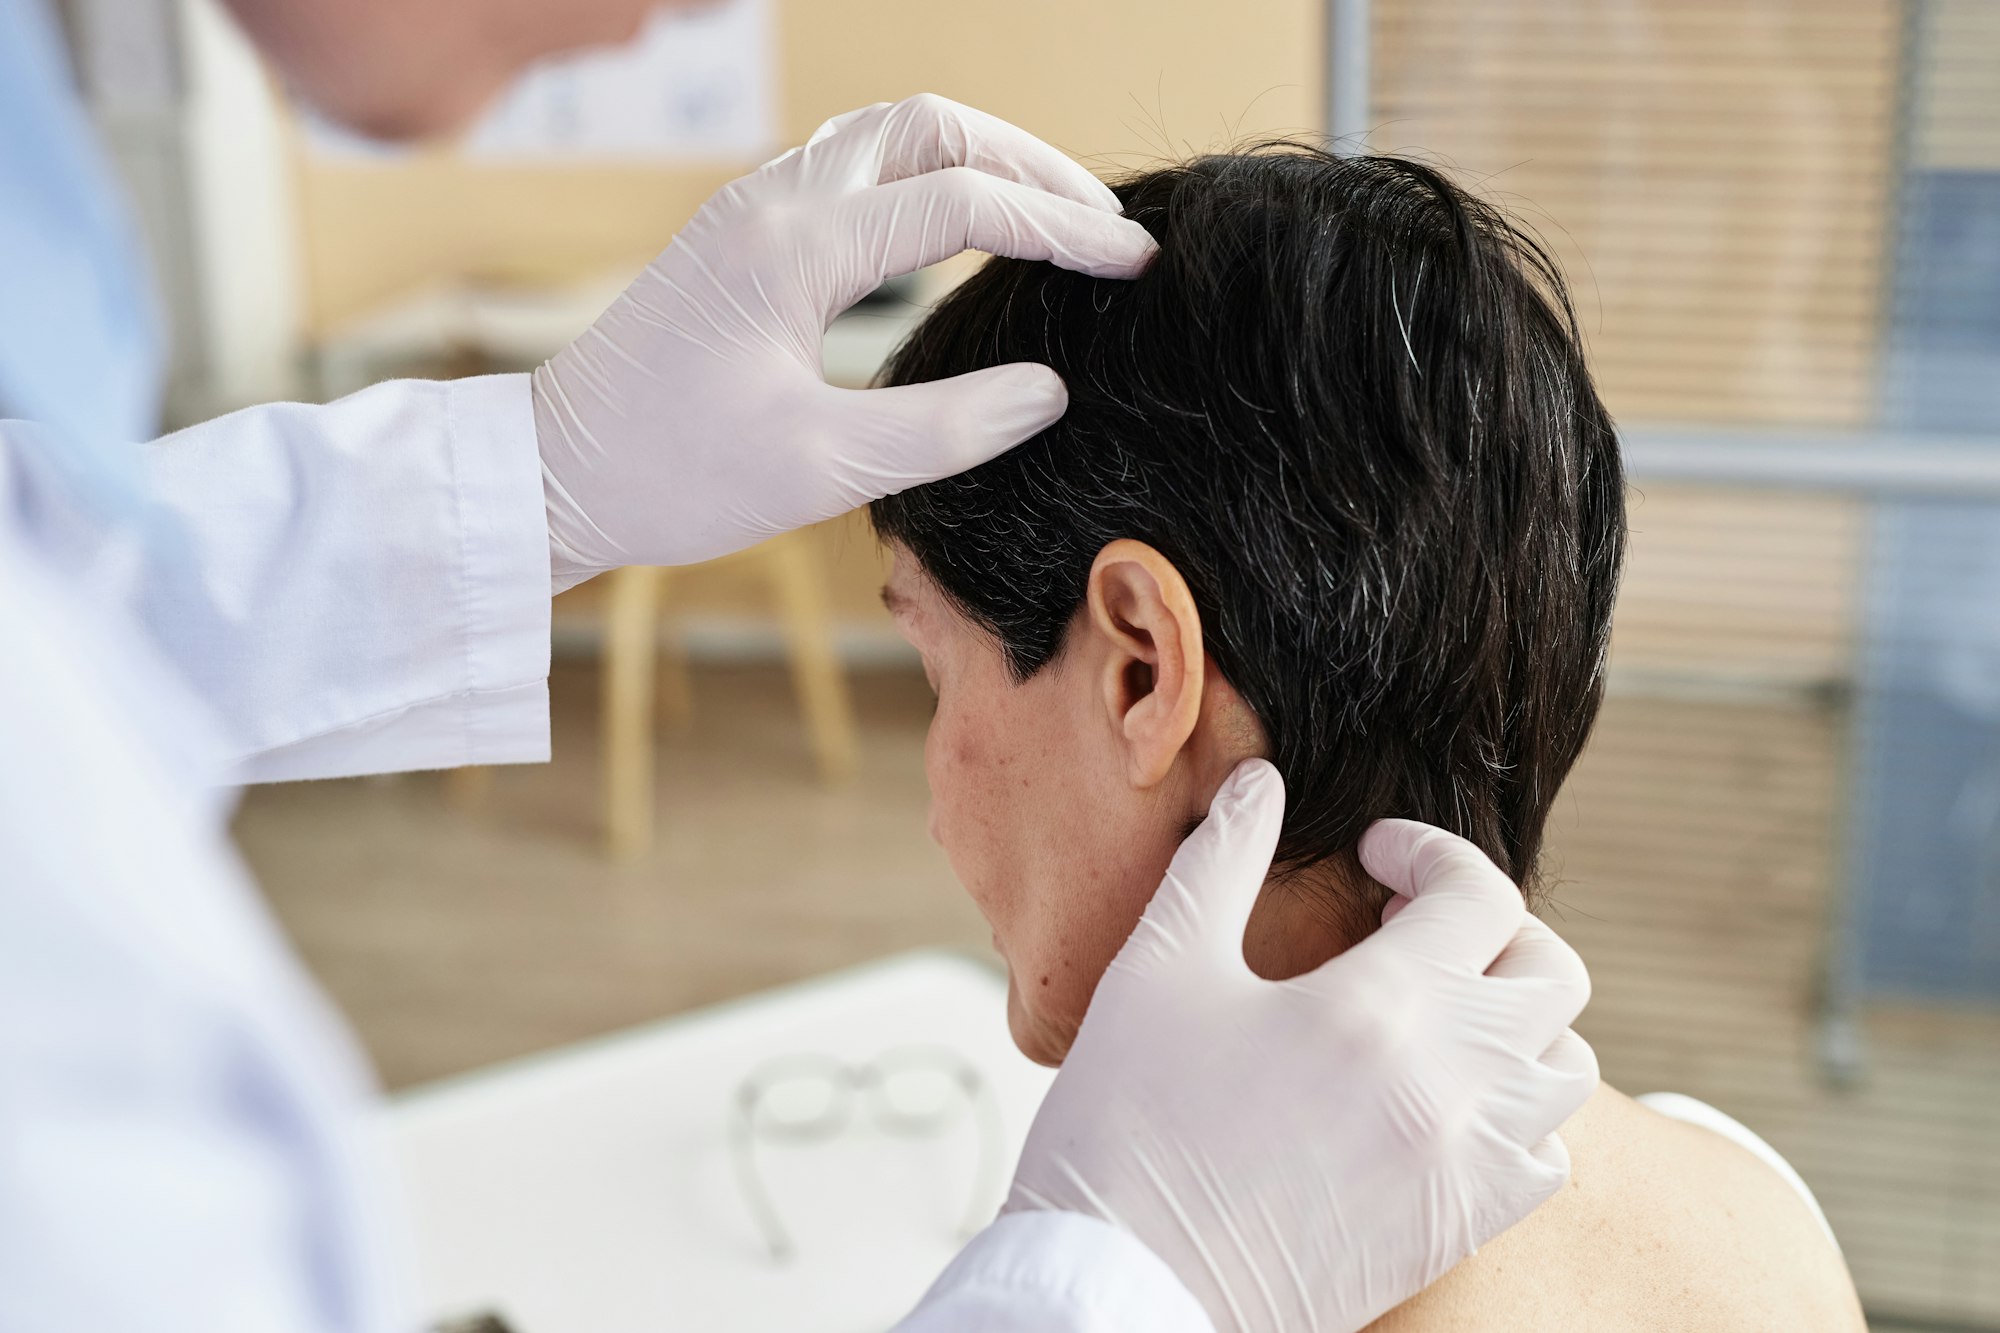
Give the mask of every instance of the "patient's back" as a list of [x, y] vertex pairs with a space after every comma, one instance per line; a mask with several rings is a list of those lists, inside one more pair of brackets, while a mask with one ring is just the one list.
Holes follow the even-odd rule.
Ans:
[[1573, 1162], [1570, 1184], [1522, 1223], [1487, 1245], [1427, 1290], [1371, 1326], [1386, 1333], [1438, 1330], [1720, 1330], [1863, 1330], [1864, 1322], [1844, 1264], [1807, 1201], [1770, 1166], [1715, 1132], [1662, 1116], [1606, 1086], [1561, 1131]]

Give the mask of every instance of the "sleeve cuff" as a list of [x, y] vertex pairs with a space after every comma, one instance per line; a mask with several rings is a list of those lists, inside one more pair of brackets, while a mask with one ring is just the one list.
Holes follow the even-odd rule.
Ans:
[[1098, 1219], [1072, 1212], [1018, 1212], [1003, 1216], [975, 1237], [945, 1271], [895, 1333], [1156, 1333], [1214, 1333], [1209, 1316], [1169, 1267], [1129, 1232]]
[[455, 571], [445, 586], [456, 605], [462, 658], [456, 690], [250, 756], [231, 777], [238, 783], [341, 777], [383, 772], [546, 761], [550, 757], [548, 687], [551, 646], [550, 559], [546, 512], [527, 374], [474, 377], [438, 385], [448, 448], [458, 546]]
[[425, 702], [402, 711], [250, 756], [226, 777], [231, 786], [463, 767], [546, 762], [550, 757], [548, 685], [545, 678], [528, 685]]
[[467, 630], [468, 694], [483, 695], [512, 690], [528, 681], [546, 682], [550, 666], [551, 638], [550, 551], [547, 517], [528, 374], [468, 378], [449, 384], [445, 418], [457, 480], [463, 573], [460, 592]]

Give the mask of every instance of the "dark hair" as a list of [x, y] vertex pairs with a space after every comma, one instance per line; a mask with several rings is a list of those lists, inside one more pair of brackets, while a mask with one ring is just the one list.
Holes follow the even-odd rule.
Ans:
[[1085, 278], [1042, 263], [994, 259], [944, 299], [890, 360], [887, 383], [923, 382], [1009, 361], [1043, 361], [1066, 379], [1071, 403], [1062, 420], [1009, 453], [969, 472], [874, 503], [877, 533], [904, 546], [961, 612], [996, 636], [1017, 680], [1031, 676], [1059, 654], [1098, 550], [1117, 537], [1142, 539], [1173, 561], [1193, 592], [1211, 659], [1261, 719], [1290, 796], [1278, 860], [1293, 869], [1349, 854], [1370, 821], [1390, 815], [1422, 819], [1466, 836], [1527, 887], [1553, 797], [1583, 745], [1598, 708], [1624, 534], [1623, 474], [1613, 425], [1592, 384], [1558, 267], [1536, 241], [1428, 165], [1282, 142], [1148, 171], [1115, 185], [1128, 213], [1159, 239], [1160, 255], [1134, 282]]

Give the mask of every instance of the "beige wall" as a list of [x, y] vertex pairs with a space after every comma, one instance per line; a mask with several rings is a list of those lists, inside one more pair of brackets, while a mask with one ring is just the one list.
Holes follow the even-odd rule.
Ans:
[[1894, 0], [1746, 0], [1732, 5], [1691, 5], [1682, 0], [1632, 0], [1616, 5], [1579, 5], [1572, 0], [1383, 0], [1376, 6], [1375, 148], [1435, 154], [1537, 230], [1568, 271], [1601, 393], [1619, 419], [1857, 426], [1871, 411], [1896, 126], [1902, 15]]
[[[1112, 168], [1246, 134], [1313, 127], [1321, 104], [1318, 0], [1241, 0], [1224, 6], [1197, 0], [1015, 0], [1004, 7], [942, 6], [910, 0], [778, 0], [781, 120], [785, 142], [796, 142], [827, 117], [869, 102], [935, 90], [1010, 118], [1097, 166]], [[316, 332], [435, 277], [467, 275], [538, 280], [644, 262], [714, 188], [755, 163], [672, 170], [647, 167], [508, 168], [471, 165], [441, 153], [390, 163], [300, 160], [309, 331]]]
[[[1897, 137], [1901, 10], [1894, 0], [1746, 0], [1725, 6], [1649, 0], [1595, 6], [1568, 0], [1377, 0], [1373, 146], [1436, 156], [1537, 231], [1567, 271], [1599, 388], [1622, 427], [1642, 429], [1651, 421], [1858, 427], [1872, 414]], [[1850, 666], [1862, 521], [1845, 500], [1656, 486], [1633, 495], [1631, 551], [1618, 616], [1613, 663], [1629, 676], [1806, 685], [1843, 677]], [[1947, 0], [1958, 35], [1980, 27], [1958, 0]]]

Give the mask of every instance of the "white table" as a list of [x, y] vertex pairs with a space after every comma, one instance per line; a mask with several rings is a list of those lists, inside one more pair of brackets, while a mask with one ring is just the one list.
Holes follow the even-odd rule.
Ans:
[[391, 1131], [416, 1229], [418, 1272], [427, 1312], [440, 1316], [494, 1309], [523, 1333], [657, 1333], [674, 1330], [773, 1330], [848, 1333], [883, 1327], [905, 1312], [961, 1243], [959, 1227], [978, 1176], [977, 1130], [971, 1116], [937, 1139], [892, 1138], [857, 1116], [854, 1129], [826, 1143], [759, 1147], [761, 1174], [798, 1250], [789, 1265], [774, 1262], [738, 1183], [729, 1141], [734, 1099], [745, 1075], [770, 1058], [813, 1052], [861, 1063], [889, 1049], [918, 1045], [948, 1046], [981, 1071], [995, 1095], [1001, 1128], [998, 1180], [1006, 1180], [1051, 1074], [1020, 1057], [1006, 1032], [1003, 979], [989, 967], [955, 954], [920, 951], [411, 1092], [391, 1104]]

